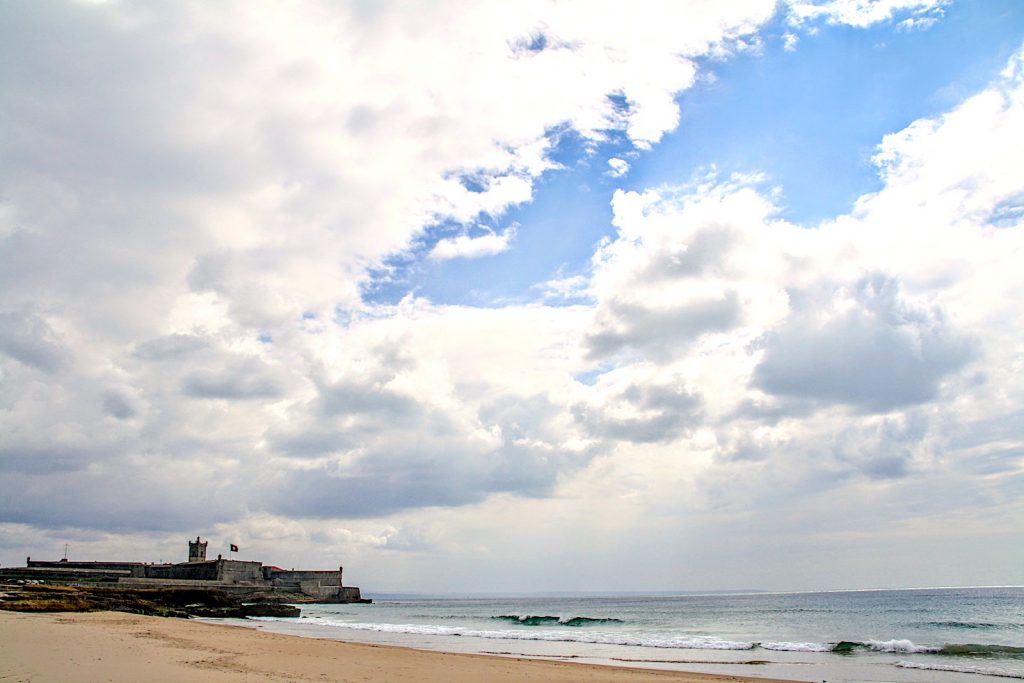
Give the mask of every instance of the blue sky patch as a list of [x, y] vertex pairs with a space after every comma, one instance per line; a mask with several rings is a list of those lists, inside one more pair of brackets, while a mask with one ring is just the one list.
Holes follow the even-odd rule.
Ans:
[[[450, 222], [429, 227], [409, 252], [393, 256], [363, 287], [366, 302], [395, 303], [412, 291], [437, 303], [489, 306], [540, 299], [543, 281], [587, 272], [595, 243], [612, 233], [610, 201], [615, 189], [636, 190], [686, 182], [712, 167], [721, 175], [763, 173], [767, 183], [780, 188], [781, 217], [808, 226], [849, 211], [857, 198], [882, 187], [871, 159], [884, 134], [900, 130], [916, 119], [941, 113], [990, 81], [1020, 44], [1024, 20], [1024, 3], [1000, 0], [984, 3], [956, 3], [945, 8], [943, 18], [926, 28], [906, 28], [895, 20], [865, 29], [843, 26], [823, 26], [795, 32], [781, 15], [763, 29], [760, 48], [719, 60], [703, 59], [698, 83], [678, 96], [681, 124], [649, 151], [635, 150], [621, 132], [611, 132], [605, 142], [596, 145], [567, 129], [549, 131], [553, 146], [548, 157], [563, 167], [546, 172], [535, 183], [533, 200], [498, 217], [482, 215], [470, 227]], [[459, 234], [478, 235], [487, 230], [500, 231], [515, 224], [516, 236], [508, 251], [473, 259], [429, 260], [428, 255], [440, 239]], [[468, 190], [485, 191], [487, 180], [468, 173], [459, 179]], [[608, 159], [615, 157], [628, 161], [629, 169], [618, 177], [609, 172]], [[546, 38], [540, 33], [523, 46], [534, 51], [545, 48]], [[623, 114], [629, 108], [620, 92], [607, 95]]]

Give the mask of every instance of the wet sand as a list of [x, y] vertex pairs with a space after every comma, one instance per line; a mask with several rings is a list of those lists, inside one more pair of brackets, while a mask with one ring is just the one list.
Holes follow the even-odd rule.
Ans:
[[0, 681], [93, 681], [167, 683], [175, 682], [294, 681], [473, 683], [496, 681], [611, 682], [634, 683], [765, 683], [771, 679], [666, 671], [657, 671], [494, 656], [432, 652], [403, 648], [297, 637], [223, 625], [112, 612], [27, 614], [0, 611]]

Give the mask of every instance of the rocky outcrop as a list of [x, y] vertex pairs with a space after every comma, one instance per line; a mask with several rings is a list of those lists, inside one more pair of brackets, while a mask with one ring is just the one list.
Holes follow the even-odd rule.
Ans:
[[299, 608], [276, 601], [253, 601], [218, 589], [157, 587], [149, 588], [130, 588], [110, 586], [51, 585], [36, 583], [13, 582], [0, 585], [0, 609], [28, 612], [118, 611], [160, 616], [181, 617], [243, 618], [257, 616], [296, 617], [301, 613]]

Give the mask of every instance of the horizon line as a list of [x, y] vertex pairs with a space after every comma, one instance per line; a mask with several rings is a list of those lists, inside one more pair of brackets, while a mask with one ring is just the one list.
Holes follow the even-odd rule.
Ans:
[[978, 589], [1024, 589], [1024, 584], [992, 584], [990, 585], [960, 585], [938, 586], [849, 588], [793, 590], [738, 589], [705, 589], [689, 590], [681, 589], [641, 591], [444, 591], [437, 592], [406, 590], [365, 590], [366, 595], [384, 595], [451, 598], [456, 597], [595, 597], [618, 596], [685, 596], [689, 597], [743, 595], [788, 595], [826, 593], [841, 593]]

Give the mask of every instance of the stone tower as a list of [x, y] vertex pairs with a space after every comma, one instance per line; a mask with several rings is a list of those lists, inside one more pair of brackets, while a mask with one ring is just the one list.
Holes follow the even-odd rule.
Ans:
[[206, 561], [206, 551], [208, 543], [200, 541], [200, 537], [197, 536], [195, 541], [189, 541], [189, 562], [202, 562]]

